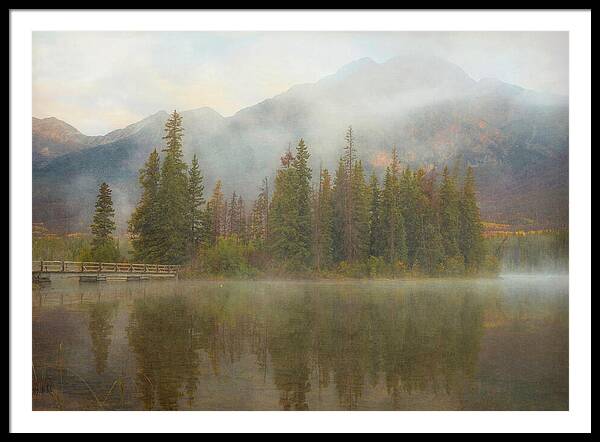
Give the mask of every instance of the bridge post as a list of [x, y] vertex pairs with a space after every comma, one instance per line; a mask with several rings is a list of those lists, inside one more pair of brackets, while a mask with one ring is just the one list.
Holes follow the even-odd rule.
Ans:
[[40, 272], [43, 272], [44, 268], [43, 267], [43, 260], [40, 260]]
[[65, 261], [63, 261], [65, 260], [61, 261], [61, 272], [63, 272], [64, 274], [65, 270]]

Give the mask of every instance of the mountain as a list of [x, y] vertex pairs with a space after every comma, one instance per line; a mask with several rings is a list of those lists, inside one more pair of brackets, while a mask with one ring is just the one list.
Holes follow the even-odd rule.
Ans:
[[40, 119], [32, 117], [32, 151], [34, 164], [38, 165], [58, 156], [71, 152], [78, 151], [88, 146], [97, 144], [94, 139], [96, 137], [89, 137], [82, 134], [72, 126], [54, 117]]
[[[313, 171], [320, 166], [334, 168], [344, 144], [344, 134], [348, 124], [353, 126], [360, 155], [368, 172], [383, 173], [393, 146], [397, 147], [402, 161], [411, 166], [439, 167], [445, 164], [472, 164], [480, 186], [480, 202], [484, 218], [495, 221], [542, 226], [565, 225], [568, 219], [568, 98], [539, 93], [493, 79], [473, 80], [459, 67], [440, 58], [427, 56], [404, 56], [379, 64], [368, 58], [355, 61], [315, 83], [297, 85], [283, 93], [241, 110], [231, 117], [224, 117], [207, 107], [182, 112], [184, 127], [184, 152], [187, 158], [198, 153], [208, 195], [217, 179], [222, 179], [226, 191], [238, 191], [248, 200], [253, 199], [263, 176], [273, 176], [283, 152], [303, 137], [309, 146]], [[53, 157], [34, 164], [34, 221], [46, 223], [52, 229], [69, 231], [85, 229], [89, 221], [98, 184], [103, 180], [111, 184], [121, 227], [138, 199], [137, 173], [151, 150], [162, 146], [163, 125], [169, 115], [161, 111], [139, 122], [101, 137], [86, 137], [64, 122], [60, 127], [71, 128], [66, 137], [41, 137], [47, 132], [34, 130], [34, 152], [40, 144], [35, 138], [58, 140], [47, 146]]]

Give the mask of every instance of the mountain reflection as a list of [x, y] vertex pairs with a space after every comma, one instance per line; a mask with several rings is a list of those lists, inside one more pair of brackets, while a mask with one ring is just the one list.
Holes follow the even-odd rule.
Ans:
[[[472, 388], [483, 331], [484, 311], [481, 298], [468, 291], [439, 292], [393, 289], [370, 294], [363, 289], [350, 287], [342, 292], [339, 287], [290, 285], [279, 293], [249, 293], [235, 283], [225, 287], [196, 289], [193, 293], [150, 296], [134, 299], [127, 329], [127, 338], [136, 360], [136, 388], [145, 409], [166, 409], [192, 408], [199, 391], [201, 366], [209, 366], [211, 373], [201, 373], [221, 379], [224, 367], [228, 370], [250, 357], [256, 371], [267, 387], [275, 386], [279, 395], [279, 407], [284, 410], [304, 410], [319, 408], [308, 400], [318, 400], [321, 391], [333, 386], [340, 407], [349, 410], [360, 408], [362, 395], [369, 389], [385, 388], [394, 408], [401, 408], [402, 397], [419, 392], [453, 397], [460, 402], [462, 394]], [[102, 368], [104, 341], [98, 337], [94, 341], [97, 367]], [[105, 331], [109, 328], [96, 318], [99, 330]], [[98, 311], [96, 317], [108, 317], [108, 313]]]

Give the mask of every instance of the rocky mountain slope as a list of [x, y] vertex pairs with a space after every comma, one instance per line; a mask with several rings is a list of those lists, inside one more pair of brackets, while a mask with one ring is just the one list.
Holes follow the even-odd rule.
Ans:
[[[222, 179], [226, 191], [238, 191], [248, 200], [254, 198], [262, 177], [273, 175], [283, 152], [303, 137], [310, 148], [313, 168], [324, 167], [334, 168], [344, 144], [344, 134], [348, 124], [353, 126], [360, 155], [368, 172], [382, 173], [395, 145], [403, 162], [412, 166], [440, 167], [445, 164], [467, 163], [476, 167], [482, 212], [486, 219], [524, 225], [548, 226], [565, 225], [568, 219], [568, 102], [566, 98], [537, 93], [493, 79], [474, 80], [457, 66], [437, 57], [398, 57], [380, 65], [369, 59], [357, 60], [315, 83], [298, 85], [279, 95], [244, 109], [230, 117], [224, 117], [207, 107], [183, 112], [185, 156], [198, 154], [209, 194], [216, 179]], [[162, 145], [162, 130], [168, 114], [161, 111], [139, 122], [101, 137], [87, 137], [67, 124], [55, 119], [34, 120], [34, 221], [46, 223], [51, 229], [71, 231], [85, 229], [89, 220], [98, 183], [105, 180], [112, 186], [121, 227], [138, 199], [137, 173], [151, 150]], [[46, 120], [51, 120], [57, 130], [39, 129]], [[43, 159], [36, 162], [36, 152], [47, 152]]]

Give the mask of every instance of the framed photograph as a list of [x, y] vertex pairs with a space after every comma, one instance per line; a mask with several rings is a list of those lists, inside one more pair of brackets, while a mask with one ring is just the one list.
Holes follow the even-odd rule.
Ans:
[[11, 429], [15, 431], [116, 431], [121, 432], [276, 431], [453, 432], [590, 431], [590, 219], [591, 11], [186, 11], [11, 11], [10, 265], [11, 375]]

